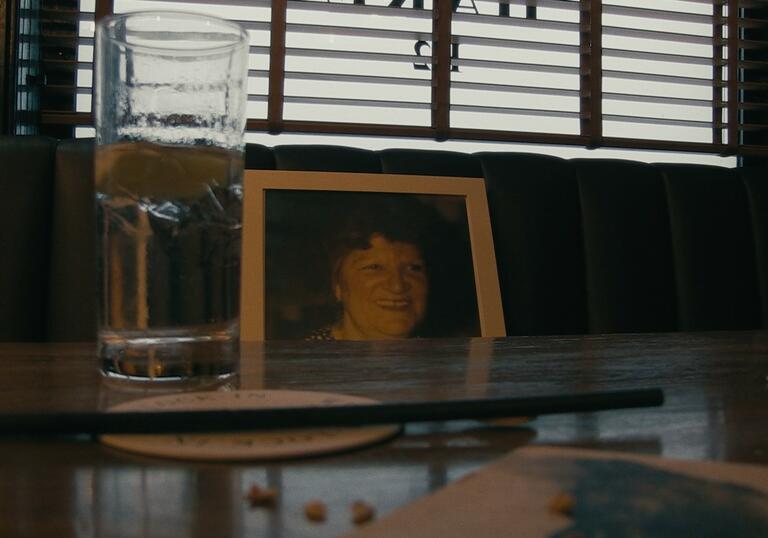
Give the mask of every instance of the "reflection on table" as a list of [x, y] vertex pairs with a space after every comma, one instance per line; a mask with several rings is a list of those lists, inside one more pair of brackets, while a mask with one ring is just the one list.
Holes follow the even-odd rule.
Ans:
[[[406, 424], [403, 434], [387, 442], [341, 454], [275, 462], [196, 463], [138, 456], [104, 447], [88, 436], [35, 438], [6, 436], [0, 442], [0, 535], [153, 536], [227, 536], [231, 535], [318, 536], [338, 535], [356, 529], [350, 519], [350, 504], [359, 498], [373, 504], [379, 518], [494, 461], [518, 447], [533, 444], [586, 447], [676, 458], [768, 464], [768, 441], [764, 433], [768, 417], [768, 332], [432, 340], [424, 339], [393, 342], [272, 342], [244, 345], [240, 351], [241, 375], [229, 388], [315, 390], [364, 396], [384, 401], [421, 401], [662, 387], [667, 398], [663, 407], [542, 416], [516, 426], [501, 426], [478, 420]], [[0, 349], [0, 412], [92, 411], [158, 392], [107, 387], [99, 377], [93, 344], [1, 344]], [[274, 508], [252, 508], [244, 496], [253, 483], [276, 488], [279, 500]], [[309, 522], [302, 513], [305, 502], [321, 498], [329, 509], [324, 523]]]

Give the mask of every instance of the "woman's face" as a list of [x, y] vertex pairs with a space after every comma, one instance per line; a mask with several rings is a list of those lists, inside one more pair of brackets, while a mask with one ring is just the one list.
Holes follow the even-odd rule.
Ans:
[[409, 243], [391, 241], [375, 233], [370, 240], [370, 249], [354, 250], [342, 260], [334, 291], [337, 299], [343, 303], [344, 312], [341, 327], [342, 337], [346, 339], [388, 339], [408, 337], [425, 315], [428, 290], [428, 277], [425, 264], [419, 248]]

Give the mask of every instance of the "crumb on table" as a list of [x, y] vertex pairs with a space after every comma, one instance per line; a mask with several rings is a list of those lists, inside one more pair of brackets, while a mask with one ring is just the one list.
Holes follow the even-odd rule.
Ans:
[[351, 508], [352, 512], [352, 520], [355, 525], [359, 525], [368, 522], [374, 518], [375, 512], [373, 506], [361, 500], [358, 500], [353, 503]]
[[550, 511], [562, 515], [571, 516], [575, 505], [575, 499], [573, 495], [565, 492], [561, 492], [550, 499], [549, 506]]
[[325, 521], [326, 517], [326, 505], [322, 501], [318, 500], [312, 500], [314, 501], [307, 502], [304, 506], [304, 511], [305, 515], [308, 520], [316, 522], [320, 522]]
[[252, 506], [254, 507], [258, 506], [271, 507], [275, 505], [277, 495], [275, 490], [271, 488], [264, 488], [255, 483], [249, 490], [246, 496]]

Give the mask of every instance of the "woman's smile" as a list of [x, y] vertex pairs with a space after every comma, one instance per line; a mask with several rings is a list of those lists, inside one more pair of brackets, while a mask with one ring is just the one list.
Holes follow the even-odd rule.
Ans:
[[378, 299], [374, 301], [376, 304], [385, 309], [392, 310], [403, 310], [408, 308], [412, 303], [412, 301], [408, 299]]

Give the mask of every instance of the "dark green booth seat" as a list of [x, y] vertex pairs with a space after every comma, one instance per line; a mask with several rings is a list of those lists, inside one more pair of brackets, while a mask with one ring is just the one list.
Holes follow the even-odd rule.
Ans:
[[474, 155], [451, 151], [407, 149], [386, 149], [379, 152], [379, 156], [381, 163], [381, 169], [382, 173], [398, 174], [444, 176], [483, 178], [483, 173], [481, 163]]
[[[683, 330], [708, 330], [754, 328], [766, 325], [760, 311], [761, 299], [758, 278], [754, 222], [765, 221], [768, 209], [764, 200], [755, 197], [750, 203], [750, 193], [739, 171], [710, 166], [662, 165], [660, 169], [664, 176], [669, 208], [670, 232], [673, 250], [678, 306], [678, 327]], [[763, 183], [768, 179], [768, 174], [763, 174]], [[766, 274], [763, 270], [761, 278], [765, 282]]]
[[[768, 328], [768, 170], [679, 164], [647, 164], [629, 160], [567, 159], [530, 153], [502, 152], [467, 153], [393, 148], [380, 151], [325, 145], [282, 145], [271, 148], [251, 143], [246, 149], [247, 169], [306, 170], [451, 176], [485, 178], [507, 333], [511, 335], [562, 334]], [[95, 278], [92, 151], [92, 140], [56, 140], [38, 137], [0, 137], [0, 220], [0, 341], [89, 341], [95, 338]]]
[[371, 173], [381, 173], [381, 167], [380, 161], [376, 152], [369, 150], [339, 146], [317, 145], [284, 145], [273, 148], [275, 159], [275, 168], [281, 170], [322, 171]]
[[675, 330], [678, 326], [675, 277], [666, 193], [663, 177], [659, 169], [652, 165], [630, 161], [591, 159], [572, 160], [577, 176], [579, 197], [582, 209], [582, 223], [589, 326], [591, 332], [651, 332]]
[[53, 201], [54, 159], [56, 140], [42, 137], [0, 137], [0, 341], [41, 341], [47, 339], [48, 277], [50, 266], [51, 224]]
[[585, 333], [589, 331], [584, 272], [584, 259], [581, 214], [575, 171], [569, 161], [553, 156], [518, 153], [480, 153], [478, 157], [482, 163], [488, 198], [507, 334], [564, 334]]

